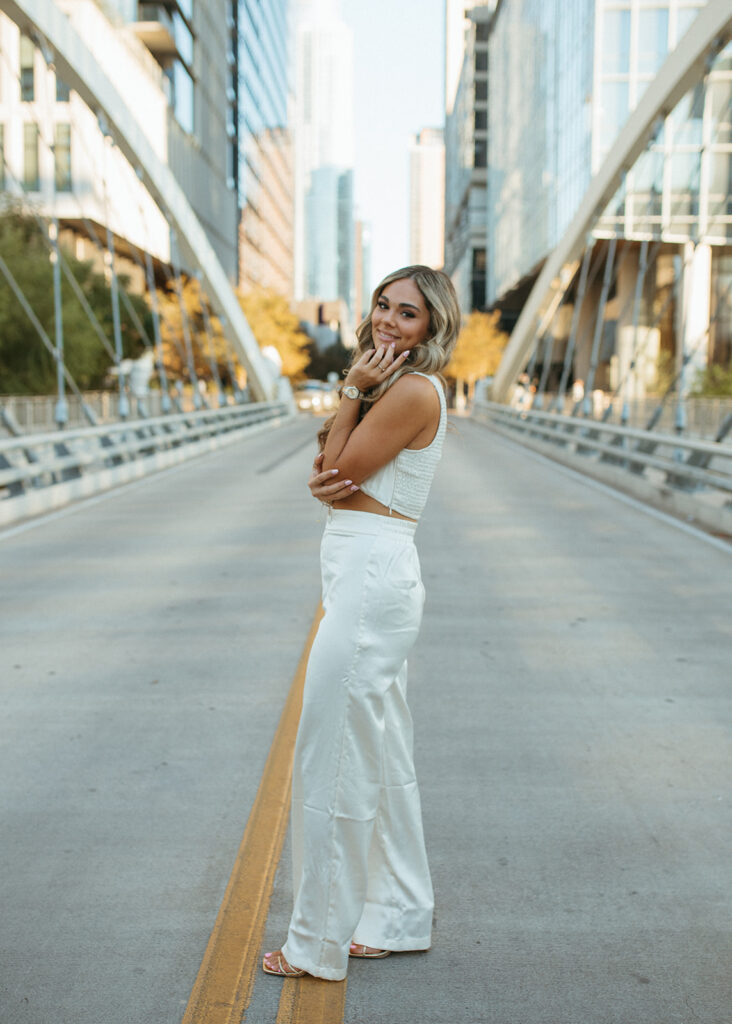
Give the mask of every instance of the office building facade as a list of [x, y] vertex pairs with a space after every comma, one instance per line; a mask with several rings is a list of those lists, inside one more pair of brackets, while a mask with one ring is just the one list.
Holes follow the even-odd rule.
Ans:
[[[94, 53], [104, 53], [104, 71], [133, 112], [139, 128], [158, 157], [169, 166], [188, 199], [232, 284], [237, 276], [236, 195], [227, 171], [227, 104], [225, 75], [208, 76], [203, 69], [227, 66], [224, 0], [182, 0], [181, 4], [117, 2], [109, 14], [91, 0], [66, 0], [61, 4], [73, 27]], [[102, 240], [109, 225], [120, 257], [132, 246], [163, 262], [193, 268], [197, 257], [172, 241], [165, 214], [156, 206], [91, 109], [50, 70], [40, 49], [8, 18], [0, 14], [0, 47], [5, 58], [1, 68], [0, 109], [5, 191], [23, 194], [43, 215], [55, 215], [81, 258], [99, 259], [97, 245], [89, 238], [88, 224]], [[135, 282], [139, 275], [139, 264], [130, 260], [124, 267]]]
[[[446, 38], [448, 43], [446, 74], [445, 166], [444, 270], [452, 278], [463, 312], [484, 308], [485, 301], [486, 271], [487, 164], [488, 142], [488, 38], [494, 3], [488, 2], [467, 9], [450, 3], [447, 8]], [[460, 38], [460, 50], [454, 41]]]
[[245, 291], [257, 288], [272, 289], [292, 300], [294, 293], [294, 154], [292, 136], [288, 122], [290, 99], [290, 28], [288, 0], [272, 0], [265, 4], [242, 0], [232, 0], [229, 10], [230, 106], [230, 172], [233, 178], [240, 214], [239, 237], [239, 285]]

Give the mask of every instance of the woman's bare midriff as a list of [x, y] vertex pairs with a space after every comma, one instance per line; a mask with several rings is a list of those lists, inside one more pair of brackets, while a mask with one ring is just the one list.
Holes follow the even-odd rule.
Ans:
[[360, 491], [357, 491], [347, 498], [332, 502], [334, 508], [356, 511], [361, 511], [394, 518], [398, 518], [410, 522], [418, 522], [393, 510], [390, 512], [388, 508], [370, 496]]

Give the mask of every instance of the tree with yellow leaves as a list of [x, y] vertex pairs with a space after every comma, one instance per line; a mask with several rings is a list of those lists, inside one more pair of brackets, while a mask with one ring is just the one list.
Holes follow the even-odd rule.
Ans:
[[291, 310], [286, 298], [272, 289], [255, 289], [239, 296], [240, 304], [260, 348], [272, 346], [276, 349], [282, 360], [282, 374], [294, 382], [304, 379], [306, 368], [310, 363], [309, 338], [301, 329], [299, 319]]
[[498, 329], [499, 311], [489, 313], [474, 311], [467, 318], [459, 334], [457, 344], [444, 375], [457, 381], [459, 390], [463, 383], [467, 382], [469, 386], [469, 396], [472, 400], [475, 383], [479, 379], [494, 374], [500, 363], [504, 349], [508, 341], [508, 335]]
[[178, 286], [175, 281], [170, 281], [164, 290], [157, 290], [164, 363], [166, 372], [173, 380], [190, 378], [186, 333], [190, 342], [194, 369], [198, 380], [208, 380], [212, 377], [211, 364], [211, 349], [221, 379], [227, 381], [230, 377], [229, 362], [231, 351], [220, 323], [207, 306], [205, 316], [203, 306], [205, 299], [199, 281], [194, 278], [183, 278], [180, 286], [183, 310], [180, 303]]

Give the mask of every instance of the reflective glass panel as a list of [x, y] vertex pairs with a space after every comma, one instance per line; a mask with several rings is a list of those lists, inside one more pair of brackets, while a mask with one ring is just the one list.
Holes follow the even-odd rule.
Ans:
[[39, 131], [37, 123], [25, 123], [24, 128], [24, 151], [23, 174], [23, 188], [27, 191], [38, 191], [40, 186], [39, 176], [38, 143]]
[[700, 82], [691, 92], [686, 94], [672, 113], [671, 119], [674, 127], [673, 142], [674, 146], [701, 146], [703, 134], [704, 87]]
[[629, 85], [627, 81], [614, 82], [605, 80], [602, 84], [601, 105], [601, 145], [606, 149], [614, 140], [627, 119], [628, 115], [629, 93]]
[[34, 64], [35, 48], [31, 40], [26, 35], [20, 35], [20, 81], [21, 101], [30, 102], [34, 101]]
[[711, 159], [711, 176], [709, 192], [709, 217], [713, 218], [720, 215], [729, 215], [732, 211], [732, 153], [714, 153]]
[[629, 10], [608, 10], [603, 13], [601, 48], [602, 72], [606, 74], [628, 74], [630, 67], [630, 28], [631, 22]]
[[712, 139], [714, 143], [732, 143], [732, 80], [710, 80], [708, 87], [711, 95]]
[[193, 38], [191, 33], [180, 14], [176, 12], [173, 17], [174, 36], [177, 49], [184, 61], [191, 67], [193, 60]]
[[185, 131], [192, 133], [194, 126], [194, 98], [193, 81], [187, 70], [180, 62], [176, 61], [173, 67], [174, 97], [174, 111], [176, 119]]
[[71, 191], [72, 186], [71, 175], [71, 139], [70, 124], [58, 123], [55, 126], [54, 148], [55, 168], [55, 187], [57, 191]]
[[655, 74], [663, 62], [668, 52], [668, 9], [641, 9], [638, 16], [638, 72], [642, 74]]
[[677, 153], [672, 154], [671, 173], [671, 187], [673, 191], [690, 190], [698, 189], [699, 177], [700, 153]]

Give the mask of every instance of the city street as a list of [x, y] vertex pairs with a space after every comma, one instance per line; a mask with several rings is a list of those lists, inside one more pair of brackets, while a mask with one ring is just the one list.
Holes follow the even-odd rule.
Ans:
[[[732, 939], [730, 869], [730, 559], [721, 541], [705, 538], [513, 445], [466, 419], [451, 427], [431, 499], [417, 535], [428, 598], [422, 630], [410, 667], [410, 690], [426, 832], [437, 899], [432, 952], [351, 963], [342, 1018], [349, 1024], [729, 1024]], [[303, 419], [0, 536], [2, 838], [0, 1019], [6, 1024], [177, 1024], [182, 1019], [229, 880], [277, 724], [319, 603], [318, 544], [324, 515], [306, 490], [315, 421]], [[259, 955], [283, 942], [291, 903], [289, 845], [284, 844], [263, 939], [247, 956], [254, 984], [244, 1019], [252, 1024], [301, 1019], [279, 1002], [283, 983], [258, 971]]]

